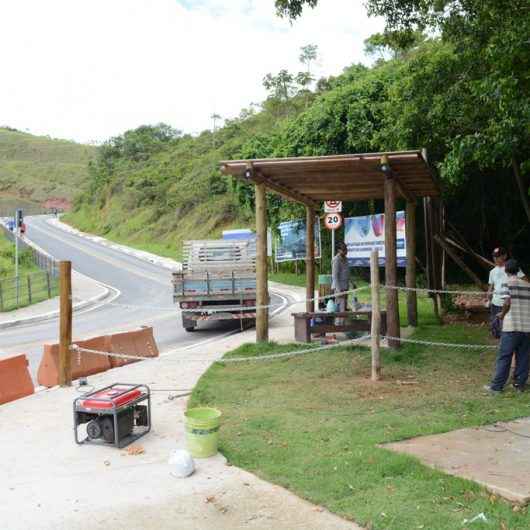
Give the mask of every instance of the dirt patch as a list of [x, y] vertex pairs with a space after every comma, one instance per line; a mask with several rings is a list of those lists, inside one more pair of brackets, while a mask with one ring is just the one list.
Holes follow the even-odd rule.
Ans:
[[72, 202], [65, 198], [56, 197], [52, 197], [43, 202], [43, 207], [49, 209], [55, 208], [62, 211], [68, 211], [72, 208]]

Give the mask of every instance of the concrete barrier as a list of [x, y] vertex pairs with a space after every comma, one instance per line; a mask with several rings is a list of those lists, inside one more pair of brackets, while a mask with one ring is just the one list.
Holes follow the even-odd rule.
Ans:
[[28, 368], [28, 361], [25, 355], [16, 356], [0, 360], [0, 405], [29, 395], [34, 394], [34, 386]]
[[[109, 370], [111, 366], [108, 356], [90, 353], [81, 353], [71, 352], [72, 380], [91, 375]], [[43, 353], [37, 375], [38, 383], [43, 386], [50, 387], [59, 384], [59, 344], [45, 344]], [[79, 346], [101, 351], [107, 351], [108, 340], [108, 336], [99, 336], [87, 340], [79, 341], [75, 341]]]
[[[138, 330], [114, 334], [108, 336], [108, 346], [107, 351], [115, 353], [130, 355], [146, 358], [159, 356], [159, 352], [153, 334], [153, 327], [143, 327]], [[110, 363], [113, 368], [136, 362], [138, 362], [134, 360], [110, 357]]]

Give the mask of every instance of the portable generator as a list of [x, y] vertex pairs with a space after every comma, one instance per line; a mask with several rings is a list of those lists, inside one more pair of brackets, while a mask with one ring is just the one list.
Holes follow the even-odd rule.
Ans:
[[[76, 444], [91, 443], [113, 445], [119, 448], [123, 448], [149, 432], [151, 428], [151, 414], [150, 391], [149, 386], [120, 383], [114, 384], [78, 397], [73, 401], [74, 427], [74, 435]], [[86, 425], [86, 437], [79, 436], [79, 429], [80, 425]]]

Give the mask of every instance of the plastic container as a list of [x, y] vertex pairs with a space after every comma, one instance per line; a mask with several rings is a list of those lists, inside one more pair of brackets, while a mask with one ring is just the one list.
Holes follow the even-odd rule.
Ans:
[[188, 450], [193, 457], [198, 458], [206, 458], [215, 455], [218, 450], [218, 439], [220, 424], [220, 420], [222, 413], [218, 409], [207, 407], [200, 407], [191, 409], [185, 411], [186, 423], [186, 438]]
[[319, 286], [320, 285], [331, 285], [332, 281], [332, 276], [327, 274], [320, 274], [318, 277]]

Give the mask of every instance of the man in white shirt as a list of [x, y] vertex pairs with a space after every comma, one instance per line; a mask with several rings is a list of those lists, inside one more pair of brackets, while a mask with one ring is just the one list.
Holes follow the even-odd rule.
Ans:
[[[502, 247], [494, 248], [493, 255], [493, 259], [495, 263], [495, 267], [489, 272], [488, 291], [488, 299], [490, 303], [490, 324], [492, 333], [496, 338], [500, 338], [496, 333], [494, 324], [497, 316], [503, 308], [504, 300], [507, 296], [506, 287], [508, 277], [505, 270], [505, 266], [508, 256], [506, 249]], [[528, 280], [520, 269], [516, 275], [520, 279]]]

